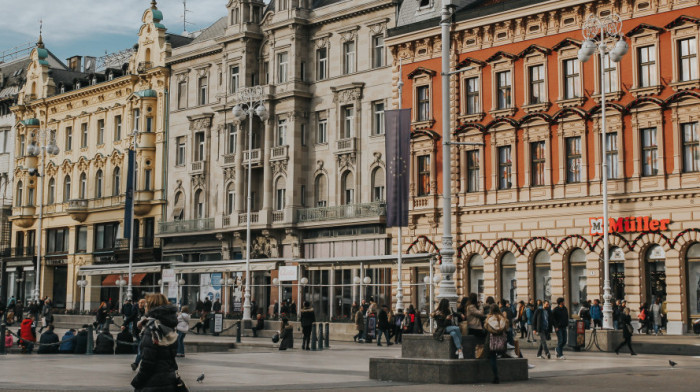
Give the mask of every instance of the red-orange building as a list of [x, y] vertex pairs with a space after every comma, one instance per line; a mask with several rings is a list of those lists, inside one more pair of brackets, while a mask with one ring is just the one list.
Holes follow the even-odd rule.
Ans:
[[[618, 64], [607, 60], [603, 71], [606, 75], [608, 184], [610, 217], [629, 226], [611, 234], [611, 272], [614, 299], [626, 299], [633, 310], [658, 298], [666, 303], [669, 333], [682, 333], [700, 314], [700, 210], [695, 201], [700, 191], [700, 70], [698, 63], [700, 16], [698, 1], [668, 0], [577, 1], [510, 0], [460, 1], [452, 28], [450, 68], [466, 70], [450, 77], [450, 104], [441, 103], [441, 44], [439, 24], [440, 1], [405, 1], [387, 43], [395, 57], [395, 87], [400, 77], [404, 81], [403, 106], [413, 108], [411, 219], [401, 248], [405, 252], [438, 251], [441, 234], [441, 110], [448, 107], [452, 114], [450, 128], [456, 141], [482, 142], [485, 146], [453, 146], [452, 155], [453, 226], [458, 256], [457, 288], [462, 295], [472, 292], [512, 300], [565, 297], [573, 314], [584, 299], [603, 298], [602, 241], [594, 226], [602, 217], [601, 180], [602, 158], [600, 120], [600, 59], [596, 53], [584, 64], [576, 58], [582, 39], [581, 26], [590, 15], [605, 17], [615, 12], [623, 18], [622, 30], [630, 50]], [[645, 221], [669, 222], [650, 227]]]

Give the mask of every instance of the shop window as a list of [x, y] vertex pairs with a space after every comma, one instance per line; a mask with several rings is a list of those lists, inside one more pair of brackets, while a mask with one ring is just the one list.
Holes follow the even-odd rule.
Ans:
[[501, 298], [508, 300], [512, 305], [517, 297], [516, 261], [516, 258], [514, 254], [510, 252], [505, 252], [501, 258], [500, 263], [501, 291]]
[[485, 301], [484, 294], [484, 260], [482, 256], [478, 254], [473, 255], [469, 262], [469, 288], [470, 292], [476, 293], [479, 300], [481, 301]]
[[588, 300], [587, 293], [586, 258], [585, 252], [581, 248], [575, 248], [569, 255], [569, 261], [568, 259], [569, 269], [570, 305], [570, 314], [578, 314], [582, 303]]
[[479, 154], [479, 150], [472, 150], [467, 152], [467, 192], [478, 192], [479, 190], [480, 171]]
[[689, 247], [686, 253], [688, 284], [688, 291], [689, 311], [690, 317], [694, 320], [700, 318], [700, 243], [696, 243]]

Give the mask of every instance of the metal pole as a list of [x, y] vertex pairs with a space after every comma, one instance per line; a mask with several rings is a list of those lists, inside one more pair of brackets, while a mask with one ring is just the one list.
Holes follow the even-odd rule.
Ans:
[[[247, 204], [246, 208], [247, 212], [246, 223], [246, 280], [244, 297], [243, 316], [242, 321], [251, 321], [250, 284], [250, 267], [251, 227], [251, 206], [252, 202], [251, 189], [252, 163], [251, 155], [252, 151], [253, 114], [252, 99], [249, 103], [247, 112], [249, 124], [248, 143], [248, 163], [247, 194]], [[244, 154], [244, 161], [245, 159], [245, 152]]]
[[[397, 283], [396, 306], [397, 311], [404, 308], [403, 299], [402, 272], [402, 224], [401, 219], [399, 219], [397, 252]], [[402, 107], [402, 90], [403, 86], [402, 77], [402, 60], [403, 59], [399, 58], [399, 72], [398, 95], [398, 108], [401, 109]]]
[[449, 68], [451, 39], [450, 38], [451, 12], [448, 6], [449, 0], [443, 0], [441, 16], [442, 68], [442, 83], [441, 87], [442, 97], [442, 141], [443, 153], [442, 159], [443, 197], [443, 227], [442, 248], [440, 252], [442, 257], [440, 269], [442, 276], [438, 298], [447, 298], [453, 307], [457, 302], [456, 285], [452, 278], [456, 268], [452, 259], [454, 254], [451, 221], [452, 217], [451, 210], [451, 177], [450, 173], [451, 157], [450, 144], [451, 136], [450, 131], [449, 88]]
[[281, 321], [282, 315], [281, 317], [282, 313], [281, 309], [282, 305], [282, 282], [278, 277], [278, 319], [280, 319]]
[[[129, 217], [130, 221], [129, 246], [128, 274], [127, 299], [133, 300], [133, 287], [132, 283], [133, 269], [134, 240], [133, 236], [134, 228], [134, 214], [136, 191], [137, 186], [136, 181], [137, 166], [136, 163], [136, 138], [138, 130], [135, 128], [133, 132], [133, 137], [132, 146], [134, 153], [134, 158], [132, 176], [132, 186], [131, 190], [132, 194], [131, 201], [131, 213]], [[162, 286], [161, 291], [162, 293]]]
[[[81, 284], [81, 312], [84, 312], [85, 310], [85, 285]], [[85, 281], [87, 280], [85, 279], [84, 279]]]
[[430, 281], [428, 285], [429, 293], [429, 302], [428, 313], [430, 331], [432, 334], [433, 330], [432, 315], [431, 317], [434, 301], [433, 297], [434, 295], [434, 281], [433, 283], [434, 275], [434, 270], [433, 263], [434, 259], [432, 256], [430, 259], [430, 268], [429, 275]]
[[300, 321], [301, 312], [301, 308], [303, 304], [303, 300], [301, 297], [301, 265], [298, 265], [297, 280], [297, 303], [296, 308], [297, 320]]
[[34, 297], [35, 301], [39, 301], [40, 293], [41, 266], [42, 248], [41, 246], [42, 242], [43, 207], [43, 180], [45, 156], [46, 152], [45, 147], [45, 132], [39, 131], [38, 139], [37, 141], [40, 145], [41, 162], [37, 170], [38, 192], [37, 196], [39, 203], [38, 225], [37, 236], [37, 254], [35, 278], [36, 280]]
[[611, 294], [609, 267], [608, 214], [607, 165], [607, 144], [606, 135], [607, 131], [606, 124], [605, 65], [606, 48], [605, 39], [605, 29], [601, 26], [600, 30], [601, 36], [601, 40], [599, 47], [601, 62], [600, 72], [601, 76], [601, 124], [602, 146], [602, 183], [603, 205], [603, 222], [604, 264], [604, 288], [603, 325], [603, 329], [613, 329], [612, 313]]

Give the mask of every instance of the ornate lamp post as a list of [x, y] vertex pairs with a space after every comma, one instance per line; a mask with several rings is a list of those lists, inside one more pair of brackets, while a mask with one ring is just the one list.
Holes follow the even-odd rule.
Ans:
[[116, 283], [119, 287], [119, 305], [120, 307], [122, 302], [123, 302], [122, 298], [122, 294], [123, 288], [127, 283], [128, 282], [121, 277], [116, 281]]
[[85, 287], [86, 287], [88, 283], [86, 279], [84, 278], [82, 279], [77, 281], [76, 283], [81, 289], [81, 309], [80, 307], [81, 312], [85, 312]]
[[602, 171], [603, 221], [604, 265], [604, 284], [603, 329], [613, 329], [611, 293], [609, 266], [608, 215], [607, 174], [607, 148], [606, 107], [605, 58], [607, 54], [613, 62], [619, 62], [627, 52], [629, 47], [621, 34], [622, 22], [620, 15], [614, 13], [605, 17], [599, 17], [592, 15], [585, 21], [582, 30], [585, 39], [578, 53], [578, 59], [582, 62], [588, 61], [598, 47], [600, 57], [601, 107]]
[[252, 148], [253, 118], [255, 114], [261, 119], [263, 123], [268, 119], [269, 115], [266, 108], [263, 103], [265, 97], [262, 86], [257, 86], [243, 89], [236, 93], [234, 101], [239, 103], [233, 107], [232, 112], [233, 116], [240, 122], [248, 119], [249, 127], [248, 134], [247, 185], [246, 250], [246, 266], [245, 287], [243, 311], [243, 321], [248, 323], [251, 319], [250, 284], [250, 264], [251, 234], [251, 186], [252, 160], [251, 158]]

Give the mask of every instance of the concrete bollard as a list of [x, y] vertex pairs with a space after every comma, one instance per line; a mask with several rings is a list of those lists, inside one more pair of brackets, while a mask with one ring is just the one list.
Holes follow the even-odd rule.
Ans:
[[240, 320], [237, 324], [236, 337], [236, 343], [241, 343], [241, 322]]
[[316, 323], [312, 324], [311, 337], [311, 351], [316, 351], [317, 349], [317, 344], [316, 327]]
[[318, 349], [319, 351], [323, 350], [324, 343], [323, 324], [324, 323], [319, 323], [318, 334]]
[[0, 341], [0, 355], [4, 355], [6, 354], [6, 350], [4, 342], [5, 337], [6, 333], [6, 326], [4, 322], [3, 322], [1, 323], [0, 324], [0, 336], [2, 337], [2, 341]]
[[327, 323], [325, 325], [325, 347], [327, 348], [331, 347], [329, 345], [329, 335], [330, 325], [331, 324]]
[[87, 330], [88, 334], [87, 341], [87, 347], [86, 354], [88, 355], [92, 355], [93, 353], [94, 344], [93, 327], [92, 325], [89, 325]]

